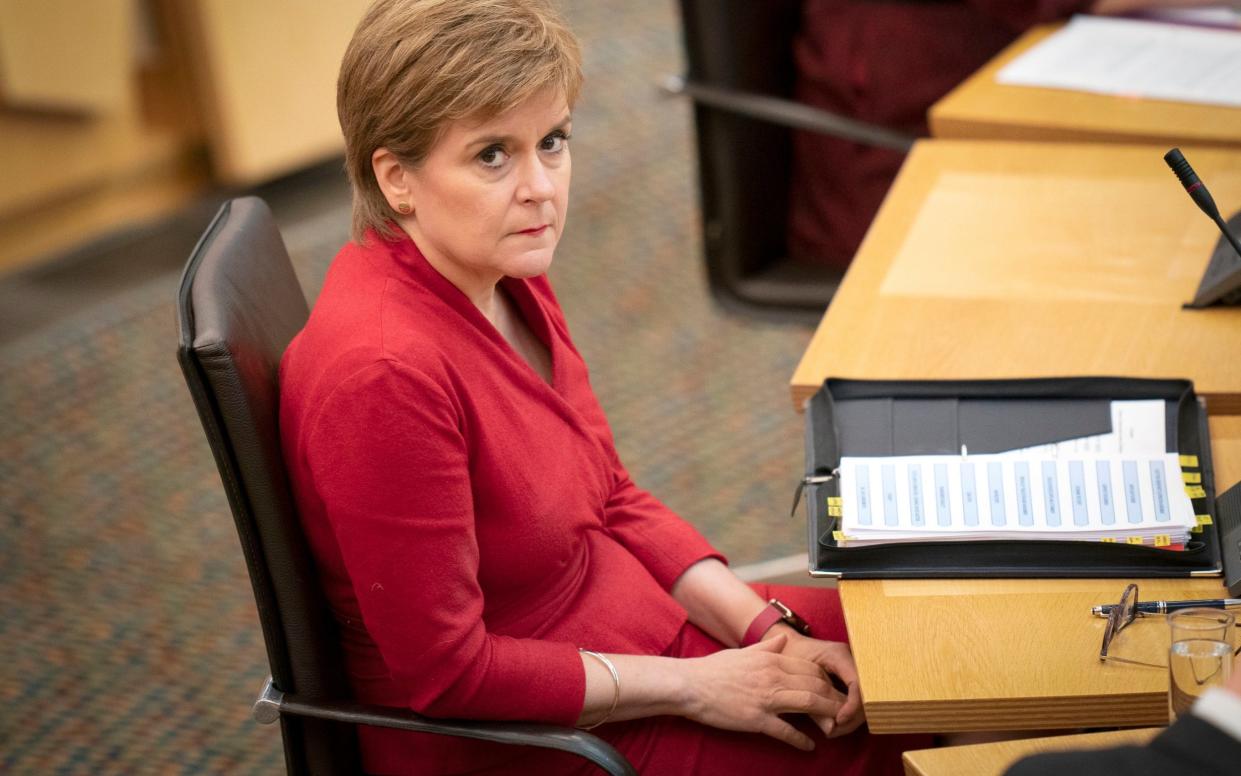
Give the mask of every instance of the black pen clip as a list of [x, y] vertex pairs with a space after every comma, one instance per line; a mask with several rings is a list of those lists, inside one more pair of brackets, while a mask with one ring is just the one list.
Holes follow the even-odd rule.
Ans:
[[795, 491], [793, 503], [790, 512], [790, 517], [795, 516], [797, 508], [800, 502], [803, 492], [807, 485], [824, 483], [830, 481], [836, 477], [837, 472], [835, 470], [826, 475], [815, 475], [807, 476], [800, 480]]

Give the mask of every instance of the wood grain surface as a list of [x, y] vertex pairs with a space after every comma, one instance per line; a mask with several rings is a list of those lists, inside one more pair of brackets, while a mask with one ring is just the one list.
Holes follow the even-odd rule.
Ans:
[[[1184, 579], [845, 580], [839, 586], [861, 682], [869, 727], [876, 733], [999, 730], [1055, 730], [1091, 727], [1166, 725], [1168, 721], [1167, 670], [1097, 660], [1106, 620], [1091, 616], [1091, 606], [1118, 600], [1126, 582], [1138, 581], [1140, 600], [1223, 597], [1224, 589], [1220, 578]], [[1114, 643], [1113, 654], [1152, 661], [1162, 661], [1168, 646], [1168, 632], [1162, 618], [1143, 618], [1126, 629]]]
[[[1218, 237], [1217, 228], [1195, 207], [1162, 160], [1163, 147], [1048, 144], [930, 140], [919, 143], [910, 155], [813, 337], [790, 383], [794, 405], [799, 409], [828, 376], [876, 379], [946, 379], [1075, 376], [1120, 376], [1192, 379], [1213, 415], [1241, 413], [1241, 308], [1181, 309], [1192, 297]], [[1185, 152], [1226, 213], [1241, 208], [1241, 153], [1185, 148]]]

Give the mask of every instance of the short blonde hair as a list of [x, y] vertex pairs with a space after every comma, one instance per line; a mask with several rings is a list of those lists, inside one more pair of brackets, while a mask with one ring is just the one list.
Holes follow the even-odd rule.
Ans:
[[561, 92], [570, 106], [575, 102], [582, 81], [579, 44], [549, 0], [375, 0], [358, 25], [343, 58], [337, 89], [337, 108], [346, 148], [346, 166], [353, 193], [352, 238], [360, 242], [370, 227], [386, 238], [394, 237], [393, 212], [378, 185], [372, 169], [372, 155], [377, 148], [389, 149], [402, 163], [416, 168], [425, 158], [448, 123], [460, 119], [487, 120], [512, 109], [550, 87]]

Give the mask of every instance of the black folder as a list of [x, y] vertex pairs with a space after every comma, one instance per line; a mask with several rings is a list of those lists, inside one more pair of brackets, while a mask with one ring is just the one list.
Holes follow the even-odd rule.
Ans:
[[[1178, 577], [1221, 574], [1221, 547], [1206, 409], [1189, 381], [1094, 377], [1073, 378], [951, 381], [879, 381], [828, 379], [806, 406], [806, 474], [803, 484], [808, 520], [810, 570], [813, 575], [849, 578], [1102, 577]], [[971, 453], [993, 453], [1110, 432], [1112, 400], [1161, 399], [1166, 402], [1168, 452], [1197, 457], [1205, 497], [1192, 499], [1196, 514], [1213, 516], [1182, 550], [1096, 541], [1044, 540], [929, 541], [861, 546], [839, 546], [833, 535], [838, 518], [831, 516], [827, 499], [841, 497], [836, 471], [842, 456], [880, 456], [958, 454], [964, 444]]]

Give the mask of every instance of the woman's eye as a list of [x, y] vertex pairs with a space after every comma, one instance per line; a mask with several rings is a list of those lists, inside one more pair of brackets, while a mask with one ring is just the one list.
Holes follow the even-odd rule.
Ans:
[[541, 144], [541, 149], [548, 152], [557, 153], [563, 150], [569, 138], [564, 132], [556, 131], [544, 138]]
[[501, 148], [497, 146], [491, 146], [481, 151], [478, 157], [479, 161], [486, 167], [491, 168], [497, 168], [503, 165], [508, 158], [508, 154]]

